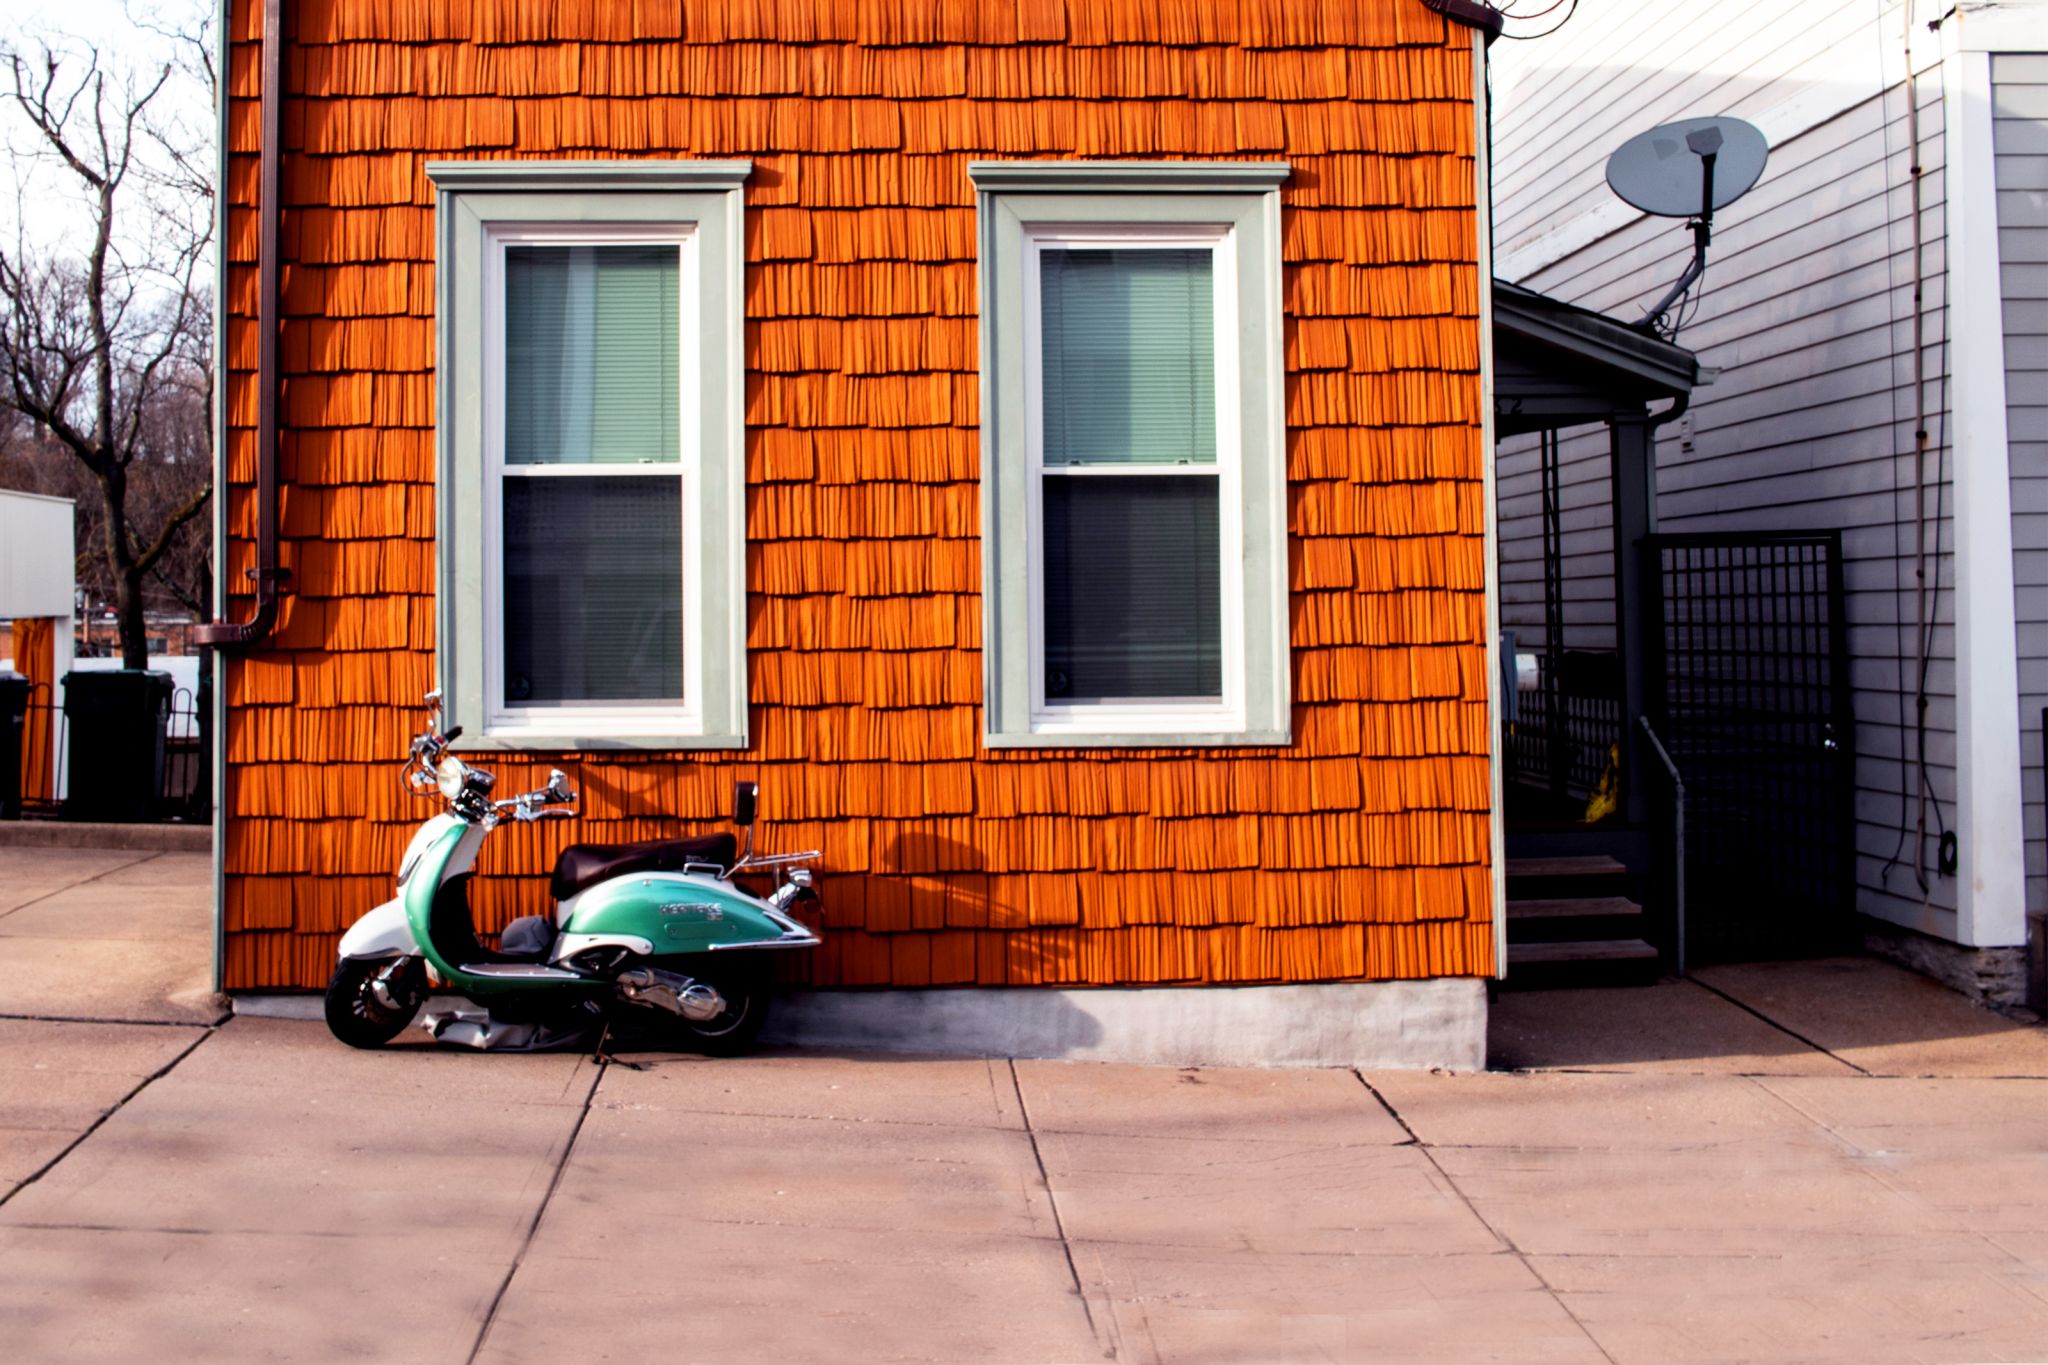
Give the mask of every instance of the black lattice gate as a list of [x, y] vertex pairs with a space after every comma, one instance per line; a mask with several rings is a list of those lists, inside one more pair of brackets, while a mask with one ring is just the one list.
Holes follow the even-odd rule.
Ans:
[[1795, 534], [1708, 533], [1656, 535], [1643, 542], [1649, 604], [1658, 617], [1648, 635], [1652, 721], [1680, 769], [1686, 786], [1688, 936], [1692, 961], [1777, 957], [1836, 950], [1844, 941], [1854, 897], [1852, 728], [1839, 534], [1830, 532]]

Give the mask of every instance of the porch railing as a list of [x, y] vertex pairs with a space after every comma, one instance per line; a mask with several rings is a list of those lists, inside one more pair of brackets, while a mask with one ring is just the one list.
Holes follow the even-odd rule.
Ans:
[[1518, 786], [1580, 801], [1589, 797], [1609, 768], [1614, 751], [1623, 739], [1624, 723], [1622, 701], [1606, 687], [1585, 685], [1584, 676], [1611, 670], [1615, 660], [1611, 652], [1576, 651], [1563, 657], [1582, 666], [1570, 669], [1546, 670], [1538, 688], [1518, 694], [1514, 725], [1507, 743], [1507, 781]]

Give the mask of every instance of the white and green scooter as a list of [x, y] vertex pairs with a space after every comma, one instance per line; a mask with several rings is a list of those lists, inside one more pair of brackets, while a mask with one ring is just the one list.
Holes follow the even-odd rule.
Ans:
[[[731, 833], [617, 845], [577, 844], [562, 850], [550, 880], [553, 914], [521, 917], [507, 926], [495, 951], [478, 942], [466, 892], [482, 840], [503, 820], [570, 818], [576, 797], [558, 769], [542, 789], [504, 800], [492, 799], [493, 776], [449, 752], [460, 726], [443, 734], [439, 693], [428, 693], [429, 729], [414, 739], [402, 778], [408, 790], [446, 803], [412, 838], [398, 872], [396, 896], [363, 916], [346, 932], [324, 1006], [333, 1035], [354, 1047], [379, 1047], [400, 1034], [432, 994], [462, 996], [464, 1004], [428, 1012], [421, 1021], [440, 1041], [481, 1048], [522, 1050], [594, 1040], [612, 1023], [643, 1034], [651, 1029], [690, 1051], [725, 1053], [741, 1050], [757, 1035], [767, 1011], [769, 954], [817, 946], [817, 936], [790, 913], [796, 904], [816, 900], [809, 864], [817, 853], [766, 855], [753, 852], [754, 783], [737, 784], [734, 823], [746, 833], [744, 849]], [[733, 884], [735, 874], [764, 874], [778, 884], [764, 900]]]

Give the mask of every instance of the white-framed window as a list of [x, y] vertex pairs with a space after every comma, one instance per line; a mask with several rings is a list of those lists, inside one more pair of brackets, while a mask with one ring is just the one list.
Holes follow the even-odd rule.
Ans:
[[697, 486], [702, 444], [682, 416], [698, 407], [694, 328], [696, 257], [691, 226], [541, 225], [489, 229], [485, 287], [485, 727], [488, 734], [564, 733], [598, 727], [623, 733], [696, 733], [702, 729], [701, 595], [682, 591], [702, 532]]
[[993, 745], [1285, 743], [1289, 730], [1277, 203], [1284, 166], [976, 163], [982, 215], [984, 579], [987, 741]]
[[1024, 500], [1030, 579], [1031, 720], [1034, 733], [1236, 729], [1244, 727], [1241, 454], [1235, 416], [1238, 363], [1230, 233], [1209, 225], [1027, 226], [1025, 398], [1031, 494]]
[[429, 168], [441, 195], [440, 671], [451, 714], [469, 741], [487, 747], [732, 747], [745, 743], [745, 686], [739, 268], [741, 163], [439, 164]]

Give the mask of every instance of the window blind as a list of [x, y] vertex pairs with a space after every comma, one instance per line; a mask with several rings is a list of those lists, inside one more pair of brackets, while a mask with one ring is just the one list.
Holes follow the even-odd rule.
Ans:
[[681, 702], [683, 695], [681, 528], [681, 482], [672, 476], [506, 478], [503, 487], [505, 702], [515, 706], [589, 702]]
[[679, 363], [679, 249], [673, 245], [641, 246], [513, 246], [506, 249], [505, 312], [505, 460], [508, 465], [671, 462], [680, 460]]
[[1216, 463], [1215, 365], [1213, 250], [1205, 248], [1044, 249], [1040, 254], [1043, 458], [1046, 465], [1113, 463]]
[[1127, 699], [1215, 699], [1221, 697], [1219, 486], [1213, 475], [1047, 477], [1042, 484], [1046, 699], [1054, 703]]

